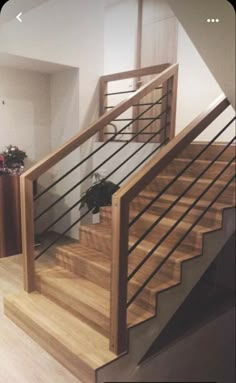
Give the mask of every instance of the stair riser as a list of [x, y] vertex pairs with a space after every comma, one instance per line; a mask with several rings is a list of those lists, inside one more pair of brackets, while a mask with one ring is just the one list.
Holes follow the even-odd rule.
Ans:
[[[153, 221], [145, 220], [145, 216], [144, 214], [140, 220], [139, 220], [131, 227], [130, 232], [131, 235], [135, 235], [138, 238], [149, 228], [154, 221], [155, 217], [153, 215]], [[158, 224], [146, 237], [145, 239], [153, 243], [154, 244], [158, 242], [166, 233], [171, 227]], [[179, 224], [165, 240], [164, 243], [168, 245], [173, 245], [181, 237], [185, 234], [187, 228], [182, 228]], [[193, 243], [196, 248], [201, 248], [202, 240], [202, 235], [193, 230], [189, 235], [185, 238], [184, 243], [192, 245]], [[104, 219], [103, 217], [103, 222], [107, 221], [108, 225], [109, 224], [108, 216]], [[195, 222], [197, 218], [188, 221], [190, 222]]]
[[[207, 212], [200, 222], [201, 226], [205, 226], [208, 227], [221, 222], [222, 215], [221, 211], [213, 210], [215, 211]], [[137, 214], [137, 212], [141, 211], [151, 200], [145, 197], [139, 196], [130, 204], [130, 222]], [[170, 205], [172, 203], [162, 203], [156, 202], [146, 211], [150, 214], [153, 214], [156, 218], [164, 213]], [[187, 210], [188, 206], [185, 205], [179, 206], [179, 202], [178, 205], [173, 208], [166, 214], [166, 218], [169, 218], [177, 220]], [[103, 208], [100, 212], [100, 222], [107, 225], [111, 225], [112, 214], [111, 209]], [[194, 223], [201, 213], [203, 209], [198, 209], [194, 208], [196, 209], [191, 209], [190, 213], [187, 214], [183, 221], [190, 223]]]
[[[187, 188], [190, 184], [190, 182], [182, 179], [178, 179], [173, 185], [168, 188], [168, 193], [173, 194], [178, 196], [183, 193], [184, 193]], [[201, 182], [194, 184], [188, 192], [184, 194], [184, 197], [197, 198], [200, 194], [206, 190], [208, 184], [202, 184]], [[159, 177], [158, 183], [156, 179], [148, 186], [147, 191], [149, 191], [157, 193], [161, 191], [170, 181]], [[231, 184], [224, 192], [219, 198], [218, 201], [224, 203], [234, 203], [235, 198], [234, 193], [234, 188]], [[224, 185], [219, 185], [215, 184], [208, 191], [204, 193], [202, 199], [210, 201], [222, 190]]]
[[[136, 302], [147, 309], [147, 310], [151, 310], [155, 309], [155, 297], [147, 286], [140, 297], [138, 297]], [[92, 243], [94, 243], [93, 248], [99, 251], [106, 251], [111, 255], [111, 241], [107, 238], [99, 233], [93, 232], [92, 236], [97, 239]], [[174, 263], [172, 258], [161, 268], [161, 273], [170, 277], [174, 276], [179, 275], [179, 265]], [[88, 246], [93, 247], [90, 238], [92, 233], [87, 233], [81, 226], [80, 231], [80, 239], [83, 245], [84, 246]], [[139, 249], [133, 251], [133, 255], [136, 259], [141, 260], [147, 253]], [[135, 278], [129, 284], [130, 291], [135, 292], [137, 289], [138, 284]]]
[[49, 332], [39, 325], [34, 321], [25, 313], [17, 308], [10, 302], [5, 299], [4, 306], [4, 311], [5, 315], [24, 331], [32, 338], [42, 347], [57, 360], [63, 365], [73, 374], [80, 380], [86, 383], [95, 383], [95, 371], [88, 367], [82, 360], [77, 357], [61, 343]]
[[[164, 227], [157, 225], [150, 233], [146, 235], [145, 240], [153, 243], [153, 246], [162, 239], [167, 232], [171, 228], [166, 226]], [[172, 246], [186, 233], [186, 229], [177, 226], [167, 237], [162, 243], [166, 246]], [[184, 243], [191, 246], [194, 245], [194, 247], [200, 249], [202, 245], [202, 235], [196, 231], [191, 231], [184, 240]], [[151, 226], [150, 222], [147, 222], [145, 226], [142, 222], [137, 221], [130, 230], [130, 234], [139, 237]]]
[[[193, 159], [206, 145], [202, 144], [194, 144], [188, 146], [182, 151], [178, 157], [181, 158]], [[225, 145], [211, 145], [199, 158], [199, 159], [212, 161], [216, 156], [218, 154], [223, 150], [224, 146]], [[235, 147], [236, 146], [232, 145], [230, 147], [226, 149], [224, 153], [221, 155], [217, 161], [225, 161], [227, 162], [231, 160], [235, 154]]]
[[[214, 210], [216, 211], [207, 212], [205, 216], [201, 220], [199, 225], [207, 227], [211, 226], [217, 222], [221, 222], [221, 212]], [[179, 202], [178, 205], [174, 206], [166, 215], [167, 218], [175, 219], [176, 220], [181, 217], [188, 208], [189, 207], [185, 205], [179, 206]], [[146, 211], [156, 216], [161, 216], [167, 209], [171, 204], [171, 202], [165, 204], [165, 207], [159, 205], [157, 201]], [[144, 197], [138, 196], [131, 205], [131, 208], [133, 208], [137, 211], [141, 211], [151, 200]], [[191, 223], [195, 222], [203, 210], [199, 208], [200, 209], [193, 209], [184, 217], [183, 222]]]
[[[88, 264], [84, 258], [82, 261], [79, 259], [71, 261], [70, 254], [57, 250], [57, 261], [59, 265], [75, 273], [78, 271], [78, 275], [84, 276], [82, 271], [81, 264], [82, 262], [84, 265], [84, 269], [92, 271], [86, 274], [86, 278], [92, 282], [97, 284], [101, 287], [109, 291], [110, 289], [110, 273], [108, 269], [101, 269], [95, 264], [93, 264], [93, 267], [90, 267], [89, 262]], [[153, 310], [153, 306], [155, 302], [155, 300], [152, 295], [151, 298], [149, 292], [145, 292], [137, 301], [140, 305], [148, 310]], [[168, 275], [170, 276], [178, 274], [178, 270], [174, 269], [172, 262], [171, 266], [165, 265], [163, 271], [168, 270]], [[129, 284], [133, 287], [133, 292], [137, 285], [134, 281]]]
[[[186, 167], [189, 162], [190, 161], [176, 161], [178, 160], [174, 161], [167, 167], [163, 173], [163, 175], [167, 175], [174, 176], [178, 175], [184, 167]], [[207, 179], [214, 179], [226, 165], [226, 163], [222, 162], [216, 162], [218, 163], [213, 163], [208, 170], [204, 173], [203, 177]], [[185, 177], [196, 177], [209, 165], [207, 164], [202, 164], [197, 162], [193, 164], [182, 174]], [[221, 179], [223, 180], [227, 180], [235, 174], [235, 165], [233, 164], [222, 174]]]
[[[96, 237], [97, 241], [95, 241], [94, 249], [96, 249], [99, 251], [107, 251], [111, 256], [111, 241], [100, 233], [93, 232], [92, 236]], [[137, 247], [132, 253], [129, 257], [129, 266], [132, 270], [147, 254], [147, 250]], [[170, 277], [177, 274], [179, 269], [178, 262], [177, 265], [173, 258], [170, 258], [162, 268], [162, 273]], [[84, 246], [92, 245], [90, 239], [92, 233], [88, 233], [88, 230], [84, 230], [81, 226], [80, 233], [80, 238]], [[158, 259], [156, 254], [154, 258], [160, 261], [164, 258], [159, 256]]]
[[60, 249], [57, 249], [56, 256], [57, 264], [63, 267], [68, 270], [73, 272], [87, 279], [108, 290], [110, 289], [110, 269], [101, 268], [96, 264], [92, 264], [84, 258], [73, 257], [73, 254], [68, 253]]
[[100, 313], [94, 310], [88, 305], [85, 304], [78, 299], [76, 299], [70, 295], [65, 292], [59, 291], [53, 286], [46, 282], [39, 276], [37, 276], [36, 281], [36, 286], [38, 291], [45, 296], [49, 298], [74, 315], [83, 320], [96, 330], [105, 336], [109, 337], [109, 320]]

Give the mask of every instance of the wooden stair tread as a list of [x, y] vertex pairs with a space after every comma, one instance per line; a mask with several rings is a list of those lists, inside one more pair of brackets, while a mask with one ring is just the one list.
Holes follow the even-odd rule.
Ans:
[[[156, 227], [161, 224], [165, 226], [169, 229], [171, 227], [176, 223], [177, 219], [176, 219], [169, 217], [163, 217]], [[204, 232], [215, 230], [219, 227], [218, 223], [214, 223], [216, 224], [210, 228], [205, 227], [200, 224], [197, 224], [193, 229], [193, 231], [205, 233]], [[142, 216], [141, 220], [142, 219], [149, 221], [150, 226], [159, 216], [151, 213], [145, 212]], [[191, 225], [191, 224], [183, 220], [178, 224], [177, 228], [182, 228], [187, 230]], [[134, 218], [138, 213], [138, 211], [132, 210], [132, 214]]]
[[71, 352], [76, 357], [83, 360], [87, 365], [93, 369], [96, 369], [116, 358], [116, 355], [109, 351], [109, 343], [108, 339], [82, 321], [75, 317], [70, 313], [49, 299], [37, 292], [29, 294], [22, 292], [17, 295], [9, 296], [5, 298], [5, 307], [10, 307], [11, 311], [14, 307], [16, 317], [23, 315], [25, 318], [29, 318], [35, 327], [35, 328], [40, 328], [52, 338], [55, 339], [62, 344], [64, 348]]
[[[195, 177], [184, 176], [180, 176], [179, 178], [178, 176], [178, 181], [186, 182], [190, 183], [194, 181], [195, 179]], [[203, 184], [207, 185], [211, 183], [212, 181], [212, 179], [209, 179], [207, 178], [202, 177], [198, 180], [197, 180], [195, 184]], [[167, 180], [171, 181], [174, 177], [169, 175], [158, 175], [156, 178], [157, 181], [161, 179], [163, 180]], [[214, 185], [221, 185], [222, 187], [226, 185], [225, 181], [218, 180], [216, 181], [215, 181]], [[230, 185], [229, 186], [230, 188]]]
[[[75, 274], [74, 273], [59, 266], [54, 266], [39, 273], [39, 276], [42, 282], [50, 285], [60, 293], [66, 294], [70, 298], [72, 299], [74, 303], [86, 305], [91, 309], [99, 313], [107, 319], [107, 323], [109, 323], [110, 311], [110, 292], [94, 283], [82, 277]], [[153, 313], [149, 312], [138, 305], [134, 303], [128, 312], [128, 326], [131, 327], [136, 324], [153, 316]]]
[[[224, 209], [230, 207], [234, 207], [235, 205], [236, 204], [227, 203], [229, 204], [218, 202], [217, 201], [212, 205], [211, 209], [223, 210]], [[161, 200], [166, 201], [170, 201], [172, 202], [176, 200], [178, 196], [174, 195], [175, 194], [164, 193], [160, 198]], [[186, 205], [190, 205], [195, 202], [196, 198], [192, 197], [184, 197], [184, 195], [178, 203], [181, 203]], [[146, 191], [146, 190], [139, 194], [145, 198], [152, 200], [156, 195], [156, 193], [152, 191]], [[200, 199], [197, 203], [195, 207], [199, 207], [203, 208], [207, 207], [210, 203], [208, 200]]]
[[[93, 235], [99, 234], [103, 236], [103, 238], [110, 240], [111, 236], [111, 229], [108, 225], [98, 224], [91, 224], [87, 225], [84, 225], [81, 229], [81, 230], [86, 231]], [[186, 254], [190, 253], [199, 254], [199, 249], [195, 249], [194, 245], [194, 243], [192, 247], [191, 243], [187, 244], [183, 243], [182, 245], [181, 243], [181, 252], [177, 250], [176, 251], [177, 257], [179, 256], [181, 259], [182, 248]], [[151, 249], [154, 245], [155, 244], [152, 240], [148, 239], [148, 241], [145, 239], [137, 246], [141, 249], [145, 250], [146, 252]], [[200, 234], [214, 230], [218, 230], [219, 226], [214, 226], [216, 227], [209, 229], [210, 228], [201, 227], [200, 225], [199, 230]], [[159, 246], [158, 251], [162, 254], [167, 251], [165, 250], [167, 249], [171, 250], [167, 244], [168, 243], [163, 243], [163, 244]], [[130, 235], [129, 247], [130, 247], [138, 240], [138, 236], [132, 235]]]
[[[194, 249], [190, 252], [188, 247], [186, 247], [185, 251], [178, 251], [177, 249], [169, 259], [170, 262], [179, 263], [185, 260], [190, 259], [197, 256], [201, 254], [201, 252], [199, 252], [199, 249]], [[162, 245], [158, 247], [158, 248], [153, 254], [153, 255], [157, 254], [158, 255], [164, 256], [170, 251], [170, 247], [164, 246], [166, 245]], [[151, 250], [154, 245], [154, 244], [144, 239], [139, 245], [141, 249], [142, 247], [146, 252], [147, 253]], [[137, 241], [137, 237], [130, 236], [130, 240], [129, 243], [130, 245], [134, 244]]]
[[[208, 165], [211, 161], [212, 160], [202, 159], [198, 159], [194, 161], [195, 164]], [[176, 158], [172, 161], [177, 162], [189, 163], [192, 159], [190, 158], [183, 158], [179, 157], [181, 158]], [[214, 161], [214, 164], [221, 165], [225, 165], [229, 162], [225, 161]], [[234, 166], [234, 164], [231, 165]]]
[[109, 265], [110, 263], [110, 259], [108, 255], [106, 253], [86, 247], [82, 245], [78, 242], [71, 242], [73, 243], [57, 247], [56, 250], [57, 251], [68, 253], [74, 258], [78, 258], [78, 259], [82, 257], [87, 259], [91, 265], [91, 266], [95, 264], [99, 267], [102, 268], [106, 268], [108, 263]]

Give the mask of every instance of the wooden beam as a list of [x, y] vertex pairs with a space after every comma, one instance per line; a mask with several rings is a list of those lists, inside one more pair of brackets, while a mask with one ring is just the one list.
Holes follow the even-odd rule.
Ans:
[[131, 70], [129, 71], [116, 73], [103, 76], [102, 76], [105, 81], [117, 81], [123, 79], [131, 78], [135, 77], [139, 77], [147, 75], [157, 74], [160, 73], [170, 67], [171, 67], [171, 64], [167, 63], [163, 64], [142, 68], [140, 69]]
[[21, 216], [22, 238], [23, 266], [24, 280], [24, 289], [29, 293], [35, 290], [35, 281], [34, 258], [34, 217], [33, 208], [34, 210], [33, 201], [33, 185], [32, 181], [22, 176], [20, 178], [21, 211]]
[[129, 214], [129, 206], [120, 199], [112, 198], [112, 255], [111, 276], [111, 280], [110, 327], [110, 349], [118, 355], [123, 352], [127, 351], [128, 345], [127, 312], [127, 284], [128, 262], [128, 236]]
[[86, 129], [74, 136], [74, 137], [59, 148], [32, 167], [21, 176], [26, 179], [35, 180], [69, 154], [102, 129], [111, 122], [122, 113], [145, 96], [150, 92], [157, 87], [161, 85], [174, 74], [177, 68], [178, 64], [173, 64], [162, 72], [140, 89], [130, 96], [124, 101], [119, 104], [113, 109], [102, 116], [94, 123], [93, 123]]

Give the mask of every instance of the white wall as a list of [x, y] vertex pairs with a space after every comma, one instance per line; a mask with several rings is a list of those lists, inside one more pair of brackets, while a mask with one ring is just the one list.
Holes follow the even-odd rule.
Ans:
[[8, 144], [16, 145], [27, 153], [28, 157], [26, 161], [26, 166], [36, 162], [50, 152], [50, 108], [49, 85], [49, 75], [34, 72], [0, 67], [0, 151], [3, 151]]
[[104, 74], [113, 73], [135, 69], [136, 51], [137, 21], [137, 16], [138, 8], [136, 0], [127, 0], [107, 5], [105, 9], [104, 38]]
[[[226, 94], [233, 106], [235, 107], [235, 10], [228, 0], [200, 0], [196, 1], [190, 0], [167, 0], [177, 17], [182, 24], [214, 76]], [[218, 23], [207, 23], [208, 18], [220, 19]]]
[[[187, 126], [190, 122], [206, 109], [215, 99], [223, 93], [221, 89], [185, 31], [179, 23], [178, 32], [178, 54], [177, 61], [179, 65], [179, 75], [177, 101], [177, 110], [176, 131], [177, 133]], [[234, 116], [234, 111], [232, 107], [229, 107], [222, 117], [220, 118], [196, 139], [198, 140], [207, 141]], [[218, 141], [227, 141], [234, 133], [233, 126], [227, 133], [219, 137]]]
[[[51, 112], [51, 149], [53, 150], [59, 147], [70, 138], [71, 134], [76, 134], [79, 124], [79, 71], [74, 69], [54, 73], [50, 77], [50, 90]], [[57, 164], [50, 170], [53, 180], [57, 180], [61, 175], [70, 170], [72, 166], [79, 162], [80, 154], [78, 149]], [[74, 185], [80, 178], [80, 167], [76, 170], [55, 186], [51, 191], [51, 201], [54, 201], [58, 198]], [[76, 202], [80, 196], [80, 189], [78, 188], [70, 194], [53, 208], [53, 219], [55, 219]], [[60, 232], [65, 228], [69, 227], [79, 216], [78, 208], [76, 208], [64, 218], [53, 229]], [[71, 236], [76, 237], [78, 236], [78, 229], [76, 226], [70, 233]]]
[[[67, 65], [79, 69], [79, 77], [68, 72], [52, 75], [51, 84], [51, 101], [52, 107], [51, 134], [49, 138], [45, 136], [41, 141], [42, 145], [52, 144], [52, 148], [56, 148], [81, 130], [85, 128], [98, 117], [98, 81], [103, 72], [104, 53], [103, 49], [104, 7], [104, 0], [50, 0], [22, 15], [23, 23], [13, 20], [0, 26], [0, 51], [49, 62]], [[74, 158], [72, 154], [65, 162], [67, 168], [74, 166]], [[70, 207], [74, 200], [74, 196], [65, 200], [64, 207]], [[61, 165], [60, 163], [57, 168], [48, 173], [56, 178]], [[52, 200], [63, 188], [57, 187], [51, 195]], [[54, 211], [55, 216], [62, 209], [59, 204]], [[70, 222], [71, 216], [67, 220]], [[76, 158], [80, 156], [75, 154]]]
[[1, 26], [1, 46], [0, 50], [18, 55], [80, 68], [80, 82], [79, 86], [80, 98], [80, 124], [76, 130], [83, 129], [94, 116], [90, 110], [91, 104], [99, 77], [103, 72], [103, 59], [104, 57], [103, 50], [104, 4], [103, 0], [69, 0], [50, 0], [27, 13], [22, 16], [23, 22], [19, 23], [16, 19]]

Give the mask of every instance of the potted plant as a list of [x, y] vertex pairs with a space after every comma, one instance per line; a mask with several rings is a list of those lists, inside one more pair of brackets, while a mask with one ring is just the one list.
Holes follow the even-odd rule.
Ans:
[[101, 178], [99, 174], [95, 173], [96, 180], [94, 184], [84, 193], [83, 194], [80, 209], [84, 207], [86, 205], [89, 209], [93, 209], [92, 212], [94, 214], [98, 213], [100, 209], [100, 207], [105, 206], [110, 206], [112, 203], [112, 194], [114, 194], [119, 188], [119, 186], [112, 182]]
[[18, 175], [22, 173], [24, 169], [24, 160], [27, 156], [25, 152], [19, 149], [17, 146], [9, 145], [6, 149], [0, 156], [0, 169], [3, 173], [13, 175], [15, 174]]

